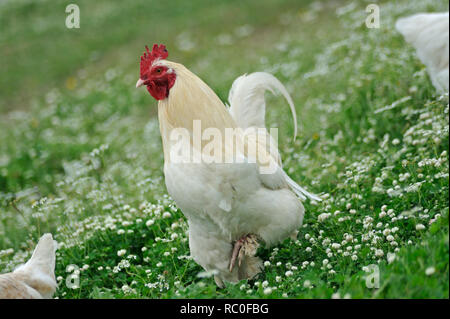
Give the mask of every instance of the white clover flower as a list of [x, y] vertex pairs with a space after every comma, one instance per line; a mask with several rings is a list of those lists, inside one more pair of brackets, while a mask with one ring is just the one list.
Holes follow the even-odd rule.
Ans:
[[265, 295], [268, 295], [272, 293], [272, 288], [268, 287], [269, 288], [265, 288], [263, 292]]
[[425, 274], [428, 276], [430, 276], [434, 274], [436, 270], [435, 271], [435, 267], [431, 266], [432, 267], [428, 267], [425, 271]]
[[125, 230], [121, 229], [120, 228], [117, 232], [118, 235], [121, 235], [125, 233]]
[[396, 254], [392, 253], [387, 253], [387, 258], [388, 264], [392, 263], [396, 258]]
[[281, 276], [276, 276], [275, 278], [276, 282], [281, 282], [282, 278]]
[[124, 293], [126, 294], [135, 293], [135, 292], [136, 291], [127, 285], [123, 285], [121, 288]]
[[170, 212], [164, 212], [162, 216], [164, 218], [170, 218], [172, 216]]
[[334, 293], [333, 293], [331, 297], [333, 299], [341, 299], [340, 293], [338, 292]]
[[305, 280], [304, 284], [302, 285], [306, 288], [307, 288], [311, 287], [311, 283], [310, 280]]
[[318, 216], [318, 221], [321, 222], [322, 222], [329, 218], [332, 215], [329, 213], [323, 213]]
[[263, 281], [262, 286], [264, 288], [268, 287], [269, 284], [268, 281]]
[[375, 256], [380, 257], [384, 256], [384, 254], [383, 250], [379, 249], [378, 248], [375, 252]]
[[424, 230], [426, 227], [422, 224], [417, 224], [416, 226], [416, 230]]
[[179, 237], [177, 233], [172, 233], [170, 237], [171, 237], [172, 240], [174, 240], [178, 238]]
[[329, 260], [328, 259], [324, 259], [322, 262], [322, 263], [325, 267], [329, 262]]
[[333, 243], [331, 246], [332, 248], [337, 250], [338, 249], [342, 246], [338, 243]]
[[163, 265], [163, 263], [161, 262], [159, 262], [155, 265], [158, 267], [162, 267]]
[[125, 255], [126, 251], [125, 249], [120, 249], [122, 250], [117, 251], [117, 256], [121, 257], [121, 256]]
[[286, 271], [285, 274], [286, 277], [289, 277], [293, 275], [293, 272], [291, 271]]
[[265, 267], [269, 267], [271, 265], [270, 261], [265, 261], [264, 264]]

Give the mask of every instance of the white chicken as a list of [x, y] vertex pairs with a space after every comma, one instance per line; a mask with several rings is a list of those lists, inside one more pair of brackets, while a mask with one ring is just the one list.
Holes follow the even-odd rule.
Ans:
[[[167, 190], [187, 218], [189, 226], [189, 244], [192, 258], [207, 271], [215, 274], [215, 282], [223, 287], [223, 281], [236, 282], [241, 279], [252, 278], [263, 269], [262, 261], [255, 256], [259, 240], [270, 246], [291, 236], [295, 236], [303, 221], [304, 207], [299, 199], [311, 198], [320, 202], [320, 198], [308, 192], [294, 182], [282, 169], [280, 156], [275, 141], [265, 128], [265, 104], [264, 93], [267, 89], [272, 92], [279, 91], [286, 98], [296, 121], [295, 109], [291, 98], [282, 84], [272, 75], [260, 72], [242, 76], [235, 80], [229, 94], [230, 107], [226, 107], [214, 92], [199, 78], [182, 65], [166, 60], [168, 53], [164, 46], [154, 45], [151, 53], [149, 49], [141, 58], [141, 72], [136, 87], [146, 85], [149, 92], [158, 102], [158, 113], [164, 153], [164, 171]], [[221, 161], [195, 161], [195, 159], [209, 154], [205, 135], [216, 137], [218, 141]], [[174, 139], [174, 132], [181, 129], [189, 133], [189, 139]], [[227, 129], [245, 129], [236, 134], [236, 140], [225, 138]], [[181, 149], [189, 149], [188, 155], [181, 158], [177, 152]], [[196, 121], [202, 125], [200, 133], [196, 132]]]
[[449, 88], [449, 12], [444, 13], [423, 13], [404, 18], [399, 19], [396, 24], [396, 28], [404, 37], [406, 41], [414, 46], [420, 59], [426, 66], [434, 87], [441, 93], [448, 92]]
[[53, 239], [51, 234], [44, 234], [40, 239], [29, 261], [20, 266], [11, 273], [0, 274], [0, 299], [33, 299], [52, 298], [57, 286], [54, 273], [55, 265], [55, 252], [57, 247], [56, 243]]

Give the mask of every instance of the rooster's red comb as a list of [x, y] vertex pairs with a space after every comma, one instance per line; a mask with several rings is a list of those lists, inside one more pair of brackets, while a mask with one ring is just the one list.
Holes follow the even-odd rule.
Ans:
[[168, 52], [165, 46], [165, 45], [162, 44], [158, 46], [158, 44], [154, 44], [152, 48], [152, 51], [150, 53], [148, 46], [145, 46], [146, 52], [141, 56], [140, 63], [140, 74], [141, 78], [149, 69], [155, 60], [160, 59], [166, 59], [168, 56]]

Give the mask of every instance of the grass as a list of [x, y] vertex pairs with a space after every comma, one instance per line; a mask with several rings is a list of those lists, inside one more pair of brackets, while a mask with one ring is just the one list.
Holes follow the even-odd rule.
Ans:
[[[437, 96], [423, 66], [393, 27], [396, 18], [421, 11], [448, 10], [446, 1], [401, 1], [381, 3], [381, 29], [368, 29], [364, 26], [366, 2], [338, 1], [311, 4], [307, 1], [227, 1], [213, 6], [197, 0], [171, 2], [170, 7], [162, 2], [135, 1], [124, 7], [105, 1], [80, 1], [81, 29], [68, 31], [64, 26], [64, 3], [20, 1], [3, 1], [0, 21], [2, 28], [0, 51], [4, 62], [0, 84], [0, 270], [9, 271], [29, 257], [36, 242], [43, 232], [52, 232], [60, 245], [57, 255], [58, 298], [449, 298], [448, 189], [448, 95]], [[300, 136], [292, 143], [292, 125], [287, 106], [278, 98], [268, 97], [268, 125], [279, 128], [279, 140], [286, 170], [297, 182], [325, 198], [321, 203], [305, 202], [306, 216], [297, 241], [288, 240], [273, 248], [262, 248], [258, 253], [266, 263], [265, 270], [258, 278], [218, 289], [212, 280], [189, 256], [186, 219], [166, 193], [162, 169], [163, 158], [154, 100], [143, 90], [133, 89], [138, 75], [138, 57], [145, 43], [162, 42], [168, 45], [171, 60], [181, 62], [205, 80], [225, 102], [231, 82], [240, 74], [260, 70], [270, 71], [286, 84], [296, 104], [301, 129]], [[371, 264], [379, 267], [379, 288], [366, 288], [366, 270]], [[72, 290], [66, 283], [78, 276], [80, 285]]]

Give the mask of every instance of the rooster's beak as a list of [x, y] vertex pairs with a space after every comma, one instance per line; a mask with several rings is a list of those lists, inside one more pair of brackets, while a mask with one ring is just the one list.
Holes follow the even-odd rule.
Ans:
[[144, 84], [144, 80], [140, 79], [139, 79], [136, 84], [136, 88], [138, 88]]

